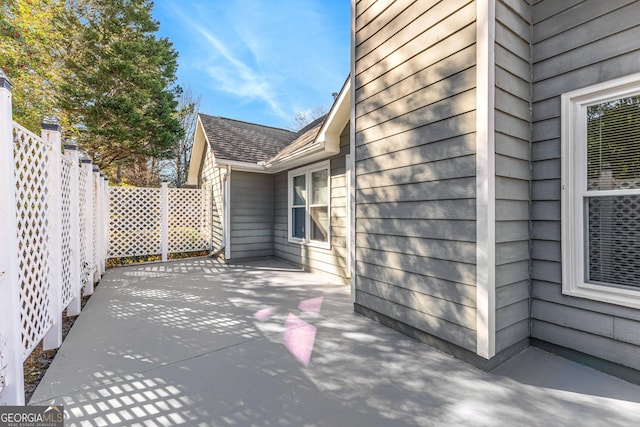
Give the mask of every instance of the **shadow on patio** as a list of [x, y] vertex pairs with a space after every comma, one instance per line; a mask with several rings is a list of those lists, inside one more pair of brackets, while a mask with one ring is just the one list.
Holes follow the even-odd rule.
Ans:
[[30, 403], [41, 404], [53, 402], [66, 405], [67, 425], [224, 426], [270, 425], [275, 426], [514, 425], [640, 425], [640, 388], [536, 349], [529, 349], [493, 373], [485, 373], [352, 312], [348, 286], [336, 284], [323, 276], [306, 273], [274, 260], [224, 266], [207, 258], [109, 270], [74, 326]]

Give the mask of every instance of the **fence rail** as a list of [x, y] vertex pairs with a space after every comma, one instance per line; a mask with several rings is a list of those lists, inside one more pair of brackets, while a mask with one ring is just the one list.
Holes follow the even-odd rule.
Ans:
[[79, 163], [77, 147], [71, 145], [61, 146], [61, 134], [59, 125], [50, 123], [43, 124], [41, 135], [36, 135], [12, 120], [11, 87], [5, 76], [0, 73], [0, 195], [0, 271], [0, 405], [24, 405], [23, 362], [41, 341], [45, 349], [58, 348], [62, 341], [62, 316], [65, 309], [70, 316], [80, 313], [82, 295], [92, 293], [94, 284], [104, 272], [107, 249], [107, 223], [108, 189], [106, 178], [91, 163]]
[[162, 255], [162, 259], [166, 261], [168, 253], [191, 252], [207, 250], [211, 248], [210, 235], [206, 230], [207, 205], [201, 189], [168, 188], [166, 183], [159, 188], [109, 187], [109, 258], [132, 257], [150, 255]]

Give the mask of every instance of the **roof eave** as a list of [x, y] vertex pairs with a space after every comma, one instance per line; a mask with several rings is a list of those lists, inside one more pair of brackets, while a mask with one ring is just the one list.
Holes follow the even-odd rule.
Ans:
[[260, 162], [256, 163], [247, 162], [230, 160], [222, 159], [216, 159], [214, 166], [218, 167], [223, 166], [230, 166], [234, 170], [250, 172], [267, 173], [271, 173], [266, 169], [265, 165]]
[[277, 173], [282, 171], [289, 170], [302, 165], [325, 159], [339, 153], [339, 146], [336, 148], [327, 146], [326, 144], [318, 142], [302, 150], [272, 161], [266, 164], [266, 168], [272, 173]]
[[336, 99], [330, 111], [317, 136], [316, 140], [325, 144], [331, 149], [339, 148], [340, 144], [340, 135], [346, 124], [350, 118], [350, 103], [351, 79], [347, 78]]
[[278, 172], [295, 168], [299, 166], [328, 158], [340, 152], [340, 136], [344, 128], [350, 117], [350, 79], [347, 79], [334, 103], [315, 140], [314, 143], [302, 150], [296, 151], [284, 157], [275, 159], [266, 163], [266, 167], [274, 172]]

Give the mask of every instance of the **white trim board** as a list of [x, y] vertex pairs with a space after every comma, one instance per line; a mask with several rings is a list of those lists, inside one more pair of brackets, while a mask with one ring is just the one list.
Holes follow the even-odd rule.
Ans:
[[356, 1], [351, 1], [351, 26], [350, 49], [350, 131], [349, 129], [350, 139], [349, 157], [351, 173], [350, 177], [349, 198], [348, 208], [351, 214], [349, 218], [350, 222], [349, 233], [347, 237], [351, 243], [350, 250], [350, 277], [351, 299], [354, 304], [356, 300], [357, 271], [356, 258], [356, 247], [355, 243], [356, 237], [356, 220], [355, 216], [356, 208], [356, 139], [356, 114], [355, 110], [356, 104], [356, 44], [355, 40], [356, 24]]
[[630, 96], [637, 96], [640, 91], [640, 72], [561, 94], [561, 155], [562, 163], [561, 186], [562, 190], [561, 205], [562, 261], [562, 294], [638, 309], [640, 308], [640, 290], [617, 285], [589, 281], [586, 273], [588, 266], [585, 257], [588, 247], [588, 238], [585, 238], [585, 223], [587, 216], [584, 205], [584, 198], [591, 197], [637, 195], [640, 191], [636, 189], [614, 190], [588, 190], [586, 169], [587, 165], [587, 106]]
[[231, 222], [230, 218], [231, 206], [231, 175], [232, 169], [231, 165], [227, 165], [226, 172], [224, 179], [224, 184], [223, 205], [224, 209], [223, 228], [223, 237], [224, 241], [223, 244], [225, 248], [225, 261], [228, 261], [231, 257]]
[[[331, 160], [324, 161], [293, 170], [288, 171], [287, 178], [287, 203], [288, 215], [287, 238], [289, 243], [325, 249], [331, 249], [331, 196], [332, 192], [331, 183]], [[327, 170], [327, 182], [328, 198], [327, 203], [329, 227], [327, 231], [328, 233], [326, 242], [311, 240], [309, 235], [311, 228], [311, 217], [310, 210], [312, 206], [311, 199], [312, 198], [313, 186], [311, 177], [313, 173], [322, 170]], [[292, 226], [293, 190], [292, 179], [298, 176], [305, 176], [306, 195], [305, 206], [305, 238], [300, 238], [292, 237]]]
[[488, 360], [496, 354], [495, 337], [496, 333], [495, 318], [495, 273], [496, 269], [495, 254], [495, 0], [477, 0], [476, 46], [476, 191], [477, 216], [476, 221], [477, 237], [476, 244], [477, 298], [477, 354]]

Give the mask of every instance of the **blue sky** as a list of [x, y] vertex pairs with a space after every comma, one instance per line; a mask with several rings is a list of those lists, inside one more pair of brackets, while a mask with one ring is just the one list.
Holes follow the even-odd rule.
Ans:
[[289, 128], [297, 111], [307, 111], [323, 105], [327, 110], [332, 102], [332, 92], [339, 91], [349, 72], [350, 50], [350, 1], [344, 0], [155, 0], [154, 17], [161, 22], [159, 35], [170, 39], [179, 53], [178, 79], [181, 85], [189, 85], [201, 98], [200, 112], [278, 127]]

